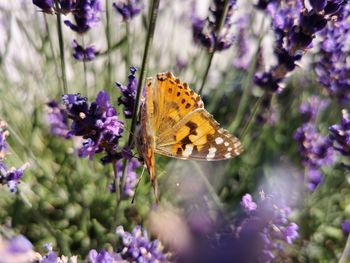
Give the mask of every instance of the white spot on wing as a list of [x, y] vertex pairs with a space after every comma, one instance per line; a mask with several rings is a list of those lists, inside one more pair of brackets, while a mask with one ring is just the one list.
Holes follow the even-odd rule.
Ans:
[[209, 152], [206, 157], [206, 159], [211, 159], [215, 157], [215, 152], [216, 154], [217, 149], [213, 147], [209, 148], [209, 150], [208, 148]]
[[217, 137], [215, 140], [216, 144], [218, 144], [218, 145], [223, 143], [224, 140], [220, 137]]
[[228, 147], [228, 149], [227, 149], [229, 152], [232, 151], [232, 147]]
[[227, 142], [225, 142], [224, 145], [227, 146], [230, 144]]
[[228, 153], [223, 156], [226, 158], [231, 158], [231, 153]]
[[194, 148], [193, 144], [187, 144], [183, 153], [184, 158], [185, 157], [189, 157], [189, 154], [190, 156], [193, 150], [193, 146]]

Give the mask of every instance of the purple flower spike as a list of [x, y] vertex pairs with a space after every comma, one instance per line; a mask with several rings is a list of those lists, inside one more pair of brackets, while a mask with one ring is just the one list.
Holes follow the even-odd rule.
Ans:
[[319, 97], [315, 96], [310, 96], [306, 102], [302, 103], [299, 109], [300, 113], [302, 114], [305, 119], [306, 122], [314, 122], [316, 119], [318, 112], [321, 111], [327, 107], [328, 103], [328, 101], [326, 100], [321, 100]]
[[228, 10], [225, 18], [224, 19], [224, 24], [219, 37], [217, 35], [217, 31], [219, 27], [220, 20], [223, 14], [224, 10], [224, 1], [220, 0], [213, 0], [209, 9], [210, 13], [206, 19], [200, 19], [193, 11], [192, 20], [192, 26], [193, 36], [194, 42], [206, 48], [210, 51], [216, 50], [219, 51], [227, 49], [232, 45], [234, 39], [233, 35], [229, 32], [231, 27], [232, 23], [231, 19], [233, 14], [233, 10], [236, 5], [236, 0], [230, 0], [228, 4]]
[[95, 51], [95, 47], [92, 45], [89, 46], [85, 48], [78, 44], [79, 43], [75, 40], [74, 39], [72, 43], [73, 51], [73, 57], [78, 61], [91, 61], [100, 53], [97, 51]]
[[54, 12], [54, 1], [52, 0], [32, 0], [33, 4], [40, 8], [43, 12], [51, 14], [55, 13]]
[[71, 130], [68, 135], [82, 136], [85, 140], [82, 147], [79, 150], [79, 156], [84, 157], [88, 156], [91, 160], [96, 153], [104, 152], [106, 155], [103, 159], [110, 161], [120, 158], [120, 154], [118, 151], [118, 146], [119, 140], [122, 135], [124, 128], [123, 122], [118, 119], [116, 110], [110, 103], [108, 94], [104, 91], [100, 91], [97, 96], [96, 101], [89, 106], [86, 99], [79, 94], [67, 94], [62, 97], [63, 102], [66, 105], [68, 117], [74, 121], [71, 126]]
[[115, 3], [113, 3], [113, 6], [118, 13], [122, 16], [124, 21], [128, 21], [130, 20], [138, 14], [139, 14], [144, 7], [144, 4], [142, 0], [122, 0]]
[[124, 114], [125, 118], [130, 118], [132, 117], [135, 103], [138, 81], [135, 75], [137, 70], [135, 67], [130, 67], [130, 74], [128, 77], [128, 85], [124, 87], [121, 83], [117, 82], [116, 84], [119, 89], [121, 93], [121, 95], [118, 99], [118, 103], [120, 106], [120, 104], [124, 105]]
[[342, 118], [340, 124], [336, 124], [329, 127], [330, 135], [330, 139], [332, 140], [334, 149], [338, 151], [343, 155], [346, 156], [350, 156], [350, 116], [347, 110], [343, 109], [345, 110], [342, 110]]
[[68, 138], [69, 129], [68, 128], [68, 118], [63, 105], [60, 104], [54, 101], [51, 101], [47, 103], [48, 108], [47, 111], [47, 120], [50, 126], [51, 134], [55, 136], [63, 137], [64, 138]]
[[101, 6], [100, 0], [80, 0], [82, 1], [77, 1], [75, 5], [74, 6], [73, 11], [75, 22], [75, 24], [68, 20], [65, 20], [64, 23], [74, 31], [81, 34], [86, 33], [89, 29], [97, 24], [100, 20], [99, 13], [102, 11]]
[[124, 262], [119, 254], [113, 252], [109, 252], [103, 249], [99, 252], [98, 252], [94, 249], [90, 251], [88, 255], [88, 262], [91, 263], [107, 263], [120, 262]]
[[33, 247], [30, 241], [25, 237], [21, 235], [20, 235], [8, 240], [8, 248], [10, 252], [15, 254], [18, 253], [24, 253], [30, 251], [32, 248]]

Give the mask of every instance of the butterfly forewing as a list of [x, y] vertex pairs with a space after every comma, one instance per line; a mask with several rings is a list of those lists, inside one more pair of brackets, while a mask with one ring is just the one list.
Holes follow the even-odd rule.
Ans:
[[154, 84], [154, 124], [156, 141], [155, 146], [156, 153], [172, 157], [183, 159], [212, 160], [220, 160], [232, 158], [238, 155], [242, 152], [242, 146], [238, 139], [225, 130], [220, 128], [219, 124], [215, 120], [205, 109], [202, 101], [199, 95], [189, 88], [187, 84], [182, 82], [174, 77], [171, 72], [158, 74]]

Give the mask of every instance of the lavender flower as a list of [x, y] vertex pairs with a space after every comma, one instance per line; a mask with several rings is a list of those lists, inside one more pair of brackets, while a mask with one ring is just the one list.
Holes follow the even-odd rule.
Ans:
[[337, 7], [331, 10], [329, 5], [326, 6], [327, 12], [317, 13], [313, 10], [308, 10], [303, 6], [303, 2], [299, 0], [294, 1], [290, 0], [274, 1], [265, 1], [258, 1], [257, 7], [265, 9], [272, 18], [272, 23], [276, 37], [275, 53], [279, 63], [266, 72], [258, 72], [254, 78], [255, 83], [262, 88], [271, 93], [280, 92], [283, 88], [282, 82], [288, 73], [294, 70], [297, 61], [301, 59], [307, 48], [310, 47], [316, 33], [322, 30], [327, 25], [327, 21], [333, 17], [340, 16], [339, 10], [347, 2], [341, 1], [334, 3]]
[[247, 30], [249, 25], [251, 21], [251, 17], [249, 16], [242, 16], [235, 24], [238, 30], [238, 34], [236, 38], [236, 46], [237, 54], [233, 62], [234, 67], [235, 67], [242, 70], [247, 70], [250, 62], [251, 61], [251, 57], [249, 54], [250, 49], [249, 46], [249, 42], [247, 38]]
[[322, 166], [332, 164], [333, 160], [333, 155], [332, 144], [329, 138], [323, 136], [318, 133], [315, 128], [311, 123], [305, 123], [302, 127], [298, 128], [294, 135], [294, 139], [297, 140], [298, 144], [299, 153], [301, 154], [302, 161], [305, 166], [311, 167], [318, 168]]
[[54, 136], [60, 136], [58, 137], [68, 138], [69, 129], [68, 128], [68, 119], [63, 105], [58, 103], [54, 101], [51, 101], [47, 103], [47, 112], [48, 116], [47, 117], [51, 132]]
[[228, 10], [226, 15], [224, 19], [224, 24], [219, 37], [218, 33], [220, 21], [224, 11], [224, 0], [213, 0], [210, 7], [209, 11], [210, 13], [206, 19], [202, 19], [198, 18], [195, 13], [192, 16], [192, 24], [193, 36], [194, 42], [201, 45], [206, 48], [211, 52], [214, 50], [222, 51], [221, 50], [227, 49], [232, 45], [234, 38], [230, 32], [229, 33], [232, 23], [231, 18], [233, 14], [233, 10], [236, 4], [236, 0], [230, 0], [228, 4]]
[[349, 36], [350, 24], [350, 5], [349, 3], [341, 10], [341, 17], [329, 24], [320, 34], [322, 40], [320, 50], [318, 54], [318, 59], [315, 66], [315, 70], [318, 80], [326, 89], [330, 95], [337, 98], [342, 103], [348, 103], [350, 100], [350, 82], [349, 78], [350, 72], [350, 66], [348, 62], [348, 48], [346, 44], [350, 40]]
[[43, 12], [51, 14], [55, 13], [54, 12], [54, 1], [52, 0], [32, 0], [33, 4], [40, 8]]
[[137, 70], [135, 67], [130, 67], [130, 74], [128, 77], [128, 82], [127, 86], [123, 86], [121, 83], [117, 82], [116, 84], [120, 91], [122, 95], [122, 96], [118, 98], [118, 105], [123, 104], [124, 106], [124, 114], [125, 118], [130, 118], [132, 117], [135, 103], [136, 93], [137, 89], [138, 81], [135, 75]]
[[124, 231], [124, 227], [120, 226], [116, 230], [116, 234], [122, 238], [123, 247], [120, 251], [120, 253], [124, 259], [129, 261], [144, 262], [170, 262], [170, 254], [164, 252], [163, 246], [159, 240], [150, 241], [147, 232], [140, 227], [142, 226], [137, 226], [133, 229], [131, 233]]
[[[128, 164], [128, 166], [126, 174], [125, 183], [123, 187], [123, 193], [125, 197], [130, 197], [134, 196], [134, 188], [136, 187], [137, 183], [137, 176], [136, 169], [141, 166], [140, 165], [139, 161], [137, 159], [133, 158]], [[116, 169], [117, 173], [116, 176], [120, 178], [122, 177], [123, 171], [124, 166], [122, 161], [118, 161], [116, 164]], [[110, 185], [110, 189], [113, 193], [115, 190], [115, 184]]]
[[72, 43], [73, 51], [73, 57], [78, 61], [92, 61], [99, 53], [100, 52], [96, 51], [94, 45], [91, 45], [85, 48], [83, 46], [79, 45], [77, 41], [75, 40], [74, 39]]
[[88, 255], [88, 261], [86, 262], [93, 263], [121, 263], [125, 262], [126, 263], [128, 261], [123, 260], [120, 255], [114, 252], [109, 252], [103, 249], [99, 252], [98, 252], [94, 249], [90, 251]]
[[113, 6], [117, 12], [121, 15], [122, 15], [124, 21], [128, 21], [132, 19], [135, 16], [140, 13], [144, 6], [143, 1], [141, 0], [121, 0], [113, 4]]
[[342, 224], [341, 225], [342, 229], [344, 233], [349, 234], [350, 232], [350, 220], [344, 220]]
[[237, 234], [240, 239], [244, 239], [244, 235], [248, 234], [247, 230], [251, 227], [251, 223], [260, 228], [259, 232], [262, 243], [262, 249], [259, 258], [264, 262], [270, 262], [275, 259], [278, 253], [283, 252], [285, 245], [290, 244], [298, 237], [298, 225], [292, 222], [289, 222], [288, 217], [291, 211], [289, 207], [277, 202], [277, 198], [272, 196], [266, 197], [262, 191], [260, 194], [260, 199], [256, 205], [255, 210], [247, 210], [246, 202], [247, 198], [250, 199], [249, 203], [253, 202], [249, 194], [244, 195], [241, 203], [243, 208], [246, 212], [248, 217], [242, 221]]
[[247, 194], [242, 197], [241, 205], [242, 207], [246, 213], [249, 213], [256, 210], [257, 208], [257, 204], [253, 201], [252, 200], [252, 196], [249, 194]]
[[62, 99], [67, 108], [68, 117], [73, 120], [71, 130], [68, 135], [82, 136], [85, 140], [82, 147], [79, 150], [79, 156], [84, 157], [88, 156], [91, 160], [96, 153], [103, 152], [108, 156], [104, 158], [112, 161], [117, 156], [119, 156], [118, 149], [118, 145], [119, 139], [122, 135], [124, 128], [123, 122], [118, 119], [116, 110], [109, 102], [109, 96], [104, 90], [98, 93], [95, 101], [89, 106], [86, 98], [80, 96], [80, 94], [67, 94], [62, 97]]
[[305, 122], [315, 122], [318, 112], [326, 108], [328, 104], [328, 101], [326, 100], [322, 100], [317, 96], [313, 95], [308, 98], [308, 100], [301, 104], [300, 108], [299, 109], [300, 112], [305, 119]]
[[25, 237], [21, 235], [19, 235], [6, 240], [4, 240], [0, 235], [0, 248], [1, 262], [36, 262], [40, 259], [40, 255], [32, 250], [32, 245], [30, 241]]
[[100, 17], [98, 15], [102, 10], [100, 0], [80, 0], [82, 1], [77, 1], [72, 10], [73, 14], [74, 14], [75, 24], [74, 24], [68, 20], [65, 20], [64, 23], [74, 31], [81, 34], [86, 33], [90, 28], [94, 26], [100, 21]]
[[333, 144], [333, 148], [338, 151], [345, 156], [350, 156], [350, 116], [347, 110], [343, 109], [342, 112], [342, 118], [340, 124], [336, 124], [329, 127], [330, 135], [330, 139], [332, 140]]
[[0, 120], [0, 163], [2, 159], [4, 159], [6, 153], [8, 148], [6, 141], [6, 137], [10, 134], [9, 133], [6, 129], [6, 123]]

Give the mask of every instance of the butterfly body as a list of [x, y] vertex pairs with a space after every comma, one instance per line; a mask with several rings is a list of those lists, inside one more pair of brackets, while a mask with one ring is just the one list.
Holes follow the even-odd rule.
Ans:
[[155, 153], [174, 158], [211, 161], [226, 160], [234, 157], [240, 154], [243, 149], [241, 144], [238, 139], [225, 130], [221, 128], [211, 115], [204, 109], [204, 105], [199, 95], [190, 89], [188, 85], [175, 78], [171, 72], [157, 74], [155, 79], [150, 78], [147, 80], [144, 101], [141, 107], [139, 122], [136, 129], [135, 138], [137, 148], [147, 167], [156, 196], [157, 198], [157, 188], [155, 159], [154, 157]]

